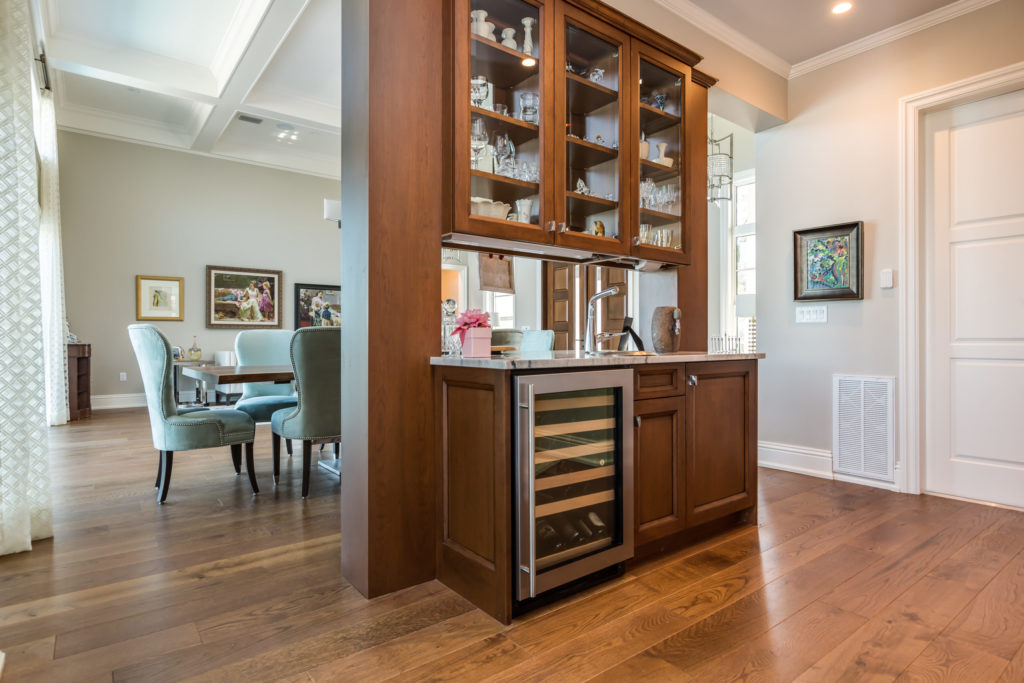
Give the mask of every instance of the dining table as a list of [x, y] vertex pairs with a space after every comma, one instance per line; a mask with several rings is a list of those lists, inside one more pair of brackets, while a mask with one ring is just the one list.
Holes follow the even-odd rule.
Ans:
[[[247, 365], [226, 366], [210, 365], [181, 367], [181, 373], [203, 384], [202, 395], [207, 397], [207, 387], [225, 384], [233, 384], [255, 382], [270, 382], [282, 384], [293, 381], [294, 373], [291, 365], [267, 365], [263, 366]], [[318, 461], [318, 467], [339, 476], [341, 472], [341, 464], [340, 455], [336, 454], [334, 458], [328, 460], [322, 459]]]

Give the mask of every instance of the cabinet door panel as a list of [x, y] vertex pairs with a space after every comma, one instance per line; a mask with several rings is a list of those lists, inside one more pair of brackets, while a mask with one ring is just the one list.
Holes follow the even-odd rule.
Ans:
[[691, 527], [752, 506], [756, 500], [756, 361], [725, 361], [687, 364], [686, 369], [688, 387], [687, 420], [687, 522]]
[[539, 0], [454, 0], [454, 183], [454, 207], [453, 226], [454, 231], [504, 239], [550, 243], [554, 234], [549, 230], [551, 150], [550, 129], [554, 119], [551, 69], [553, 4]]
[[684, 529], [686, 524], [684, 470], [685, 398], [680, 396], [671, 398], [642, 400], [634, 403], [635, 422], [634, 474], [636, 485], [636, 518], [637, 544], [641, 545]]

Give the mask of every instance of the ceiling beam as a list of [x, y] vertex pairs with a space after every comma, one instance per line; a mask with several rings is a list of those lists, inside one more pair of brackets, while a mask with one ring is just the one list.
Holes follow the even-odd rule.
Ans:
[[193, 150], [211, 152], [238, 110], [243, 108], [242, 103], [259, 79], [268, 64], [304, 10], [309, 0], [274, 0], [257, 28], [236, 67], [224, 87], [218, 100], [201, 128], [192, 145]]

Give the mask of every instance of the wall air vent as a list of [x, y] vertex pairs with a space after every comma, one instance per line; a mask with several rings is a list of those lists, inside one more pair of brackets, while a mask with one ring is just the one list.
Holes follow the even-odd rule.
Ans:
[[833, 469], [836, 473], [874, 479], [894, 483], [894, 378], [841, 375], [833, 375]]
[[260, 125], [263, 121], [263, 119], [256, 117], [244, 114], [239, 114], [237, 118], [240, 121]]

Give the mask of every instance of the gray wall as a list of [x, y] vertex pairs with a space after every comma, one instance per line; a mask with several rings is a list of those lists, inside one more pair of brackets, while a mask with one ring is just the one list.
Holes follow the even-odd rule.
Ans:
[[[878, 270], [898, 266], [898, 98], [1024, 60], [1024, 1], [1005, 0], [795, 79], [790, 84], [789, 123], [758, 134], [756, 157], [758, 243], [757, 306], [759, 350], [768, 353], [760, 368], [759, 436], [761, 440], [831, 450], [831, 374], [836, 373], [894, 375], [897, 370], [898, 340], [898, 291], [878, 288]], [[827, 325], [794, 324], [792, 230], [856, 220], [865, 221], [865, 301], [829, 302]], [[896, 274], [897, 287], [902, 286], [901, 273]]]
[[[283, 270], [282, 317], [285, 329], [293, 327], [293, 283], [300, 282], [326, 284], [339, 282], [340, 237], [337, 225], [322, 220], [322, 199], [341, 195], [338, 181], [62, 131], [59, 135], [61, 202], [66, 295], [70, 329], [92, 346], [92, 394], [97, 395], [140, 393], [143, 389], [125, 327], [135, 321], [135, 278], [137, 274], [185, 277], [185, 321], [155, 323], [175, 345], [189, 347], [195, 334], [206, 358], [215, 351], [232, 349], [235, 331], [205, 329], [205, 266], [218, 265]], [[127, 372], [127, 383], [117, 379], [120, 371]]]

